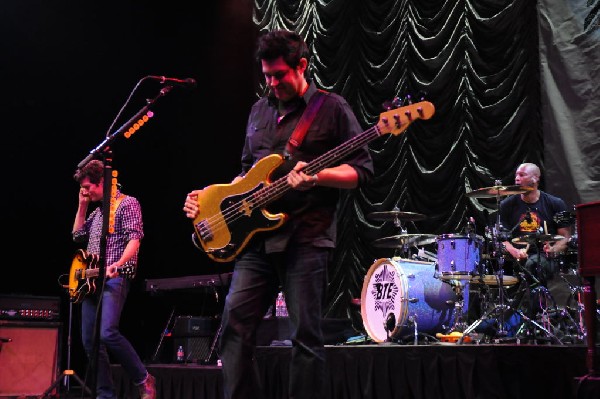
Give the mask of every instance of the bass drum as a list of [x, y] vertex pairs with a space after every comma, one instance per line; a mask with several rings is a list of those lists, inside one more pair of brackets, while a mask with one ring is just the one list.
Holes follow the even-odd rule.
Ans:
[[[431, 334], [444, 331], [451, 327], [454, 319], [454, 306], [457, 296], [451, 284], [435, 278], [435, 263], [398, 258], [383, 258], [377, 260], [369, 269], [363, 283], [361, 298], [361, 314], [366, 331], [374, 342], [385, 342], [389, 337], [385, 327], [394, 314], [395, 325], [389, 334], [390, 339], [413, 335], [416, 327], [417, 332]], [[468, 290], [464, 290], [464, 296], [463, 313], [466, 313], [468, 302]]]

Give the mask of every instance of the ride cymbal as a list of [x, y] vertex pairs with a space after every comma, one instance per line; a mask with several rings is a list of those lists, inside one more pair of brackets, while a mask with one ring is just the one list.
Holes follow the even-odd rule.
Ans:
[[495, 186], [487, 187], [472, 191], [466, 194], [467, 197], [482, 198], [492, 198], [500, 196], [504, 196], [524, 193], [528, 191], [532, 191], [533, 187], [514, 185], [507, 186], [503, 185], [499, 185]]
[[376, 240], [372, 243], [374, 247], [383, 248], [401, 248], [405, 245], [410, 246], [418, 246], [427, 245], [435, 242], [437, 236], [429, 234], [402, 234], [393, 236], [381, 238]]
[[528, 244], [534, 244], [537, 242], [551, 242], [551, 243], [559, 241], [565, 238], [564, 236], [560, 235], [541, 234], [537, 233], [528, 234], [518, 237], [511, 239], [512, 243], [525, 245]]
[[393, 210], [394, 211], [373, 212], [368, 214], [368, 218], [375, 221], [392, 221], [396, 220], [409, 221], [417, 221], [426, 219], [425, 215], [418, 213]]

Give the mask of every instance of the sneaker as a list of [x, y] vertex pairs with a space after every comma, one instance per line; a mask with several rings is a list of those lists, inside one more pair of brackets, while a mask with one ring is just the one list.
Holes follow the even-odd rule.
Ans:
[[148, 375], [148, 376], [144, 382], [139, 387], [140, 399], [156, 399], [155, 377], [153, 375], [149, 374]]

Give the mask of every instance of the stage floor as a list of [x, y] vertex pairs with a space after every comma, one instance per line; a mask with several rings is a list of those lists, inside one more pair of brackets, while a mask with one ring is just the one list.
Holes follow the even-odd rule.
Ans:
[[[586, 365], [587, 349], [586, 345], [472, 344], [437, 343], [424, 345], [380, 344], [345, 344], [326, 347], [327, 367], [325, 399], [339, 399], [446, 398], [450, 399], [525, 398], [600, 398], [597, 379], [589, 377]], [[216, 365], [191, 364], [149, 364], [148, 369], [157, 378], [157, 399], [222, 399], [223, 393], [221, 369]], [[263, 385], [269, 399], [287, 399], [287, 388], [290, 347], [261, 346], [257, 350], [257, 359]], [[113, 372], [120, 393], [118, 397], [136, 399], [137, 393], [120, 366], [114, 365]], [[586, 377], [583, 384], [579, 385], [580, 377]]]

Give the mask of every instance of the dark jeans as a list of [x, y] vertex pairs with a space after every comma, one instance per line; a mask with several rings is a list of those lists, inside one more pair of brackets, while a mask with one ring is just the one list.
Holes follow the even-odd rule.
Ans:
[[[107, 280], [102, 295], [102, 302], [100, 324], [100, 343], [98, 352], [96, 390], [98, 399], [113, 399], [117, 398], [111, 374], [109, 352], [128, 374], [135, 385], [140, 385], [146, 380], [147, 370], [132, 345], [119, 331], [119, 323], [123, 307], [125, 303], [130, 286], [130, 282], [127, 278], [118, 277]], [[92, 353], [97, 305], [97, 295], [88, 295], [82, 303], [82, 338], [84, 347], [89, 359]], [[97, 287], [99, 292], [101, 287]]]
[[322, 311], [327, 278], [326, 271], [330, 249], [307, 246], [294, 246], [283, 254], [267, 255], [258, 250], [251, 249], [236, 262], [230, 288], [225, 302], [222, 321], [222, 329], [219, 345], [219, 353], [222, 363], [226, 398], [235, 399], [260, 398], [264, 397], [258, 375], [257, 365], [254, 358], [256, 342], [256, 330], [278, 290], [279, 284], [283, 286], [291, 327], [292, 352], [289, 383], [289, 398], [298, 399], [321, 399], [325, 367], [324, 341], [321, 325]]

